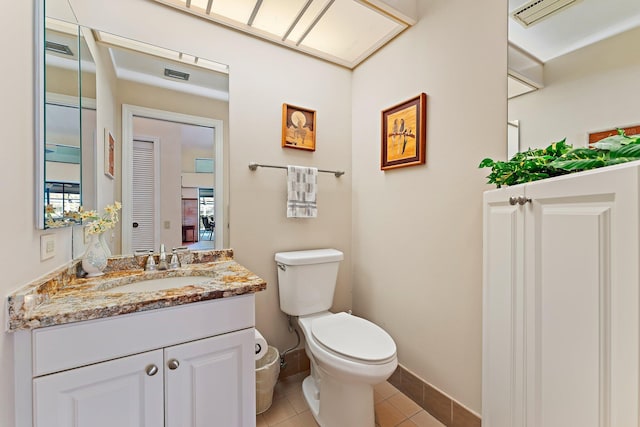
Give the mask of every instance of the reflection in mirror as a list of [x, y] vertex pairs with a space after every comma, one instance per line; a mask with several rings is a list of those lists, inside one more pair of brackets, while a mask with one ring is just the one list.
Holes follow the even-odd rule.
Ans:
[[[91, 206], [90, 197], [91, 193], [85, 190], [90, 187], [91, 179], [85, 180], [82, 167], [83, 159], [90, 158], [91, 144], [82, 144], [83, 141], [92, 142], [96, 126], [95, 99], [95, 67], [86, 43], [76, 25], [47, 18], [45, 30], [45, 116], [44, 181], [45, 227], [53, 227], [65, 225], [65, 221], [73, 221], [63, 212], [75, 212], [82, 206]], [[83, 145], [88, 145], [89, 151], [85, 153]]]
[[[226, 66], [210, 61], [98, 31], [83, 28], [96, 63], [97, 119], [98, 123], [96, 159], [93, 163], [84, 159], [85, 145], [83, 141], [83, 201], [90, 192], [87, 188], [88, 176], [92, 178], [97, 209], [116, 200], [122, 201], [120, 226], [107, 234], [106, 240], [113, 254], [130, 253], [136, 250], [157, 250], [161, 243], [168, 247], [188, 246], [193, 249], [220, 248], [228, 246], [224, 215], [228, 181], [226, 177], [224, 151], [224, 123], [228, 117], [228, 75]], [[102, 143], [110, 133], [115, 141], [115, 161], [113, 179], [106, 174], [107, 164]], [[79, 256], [84, 245], [82, 234], [74, 231], [74, 256]]]
[[77, 209], [80, 205], [81, 156], [80, 151], [80, 126], [79, 45], [79, 31], [77, 25], [46, 17], [44, 32], [44, 131], [42, 136], [44, 144], [39, 149], [43, 155], [44, 161], [42, 172], [42, 191], [38, 193], [41, 201], [38, 208], [44, 210], [45, 217], [44, 226], [48, 227], [64, 225], [63, 212]]
[[[526, 0], [509, 0], [509, 39], [511, 50], [509, 57], [509, 75], [518, 79], [522, 89], [528, 86], [531, 91], [510, 97], [508, 104], [508, 122], [518, 121], [519, 151], [546, 146], [564, 138], [575, 147], [587, 146], [589, 133], [640, 124], [640, 116], [634, 102], [640, 94], [640, 3], [636, 0], [617, 0], [613, 9], [609, 0], [593, 0], [577, 2], [539, 20], [534, 19], [528, 26], [519, 23], [512, 14], [526, 4]], [[523, 11], [525, 20], [538, 17], [534, 6]]]

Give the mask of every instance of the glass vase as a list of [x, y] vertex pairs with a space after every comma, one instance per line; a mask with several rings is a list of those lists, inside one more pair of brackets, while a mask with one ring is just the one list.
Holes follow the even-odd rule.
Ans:
[[103, 271], [107, 265], [107, 254], [100, 237], [102, 233], [100, 234], [90, 234], [90, 238], [84, 254], [82, 258], [82, 268], [87, 273], [87, 277], [96, 277], [104, 274]]

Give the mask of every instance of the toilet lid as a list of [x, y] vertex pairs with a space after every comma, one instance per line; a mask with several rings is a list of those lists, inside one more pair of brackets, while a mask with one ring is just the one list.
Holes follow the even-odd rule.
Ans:
[[396, 352], [396, 347], [394, 342], [387, 332], [375, 324], [364, 319], [343, 312], [313, 320], [311, 324], [312, 334], [317, 341], [329, 349], [345, 356], [366, 361], [380, 361], [388, 359], [394, 356]]

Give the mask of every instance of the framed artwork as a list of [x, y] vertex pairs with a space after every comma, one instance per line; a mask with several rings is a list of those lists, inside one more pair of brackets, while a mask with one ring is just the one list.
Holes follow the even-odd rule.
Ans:
[[416, 97], [391, 107], [382, 111], [381, 170], [424, 164], [426, 160], [426, 94], [422, 93]]
[[105, 128], [105, 151], [104, 155], [105, 159], [104, 171], [105, 175], [114, 180], [115, 170], [115, 140], [112, 134]]
[[287, 104], [283, 104], [282, 131], [282, 147], [286, 147], [311, 151], [315, 151], [316, 147], [316, 111]]

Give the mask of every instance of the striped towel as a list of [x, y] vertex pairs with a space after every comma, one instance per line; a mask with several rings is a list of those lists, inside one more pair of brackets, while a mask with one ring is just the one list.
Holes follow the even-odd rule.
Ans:
[[294, 166], [289, 165], [287, 168], [288, 173], [287, 180], [288, 197], [287, 204], [287, 218], [317, 218], [316, 196], [317, 178], [317, 168]]

